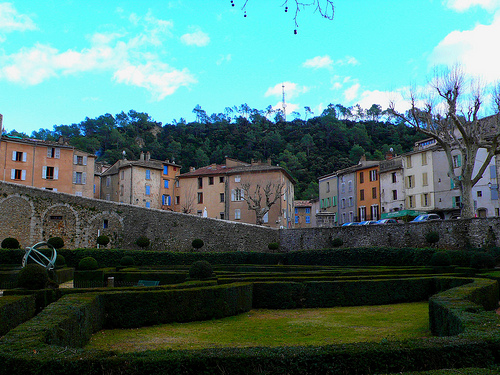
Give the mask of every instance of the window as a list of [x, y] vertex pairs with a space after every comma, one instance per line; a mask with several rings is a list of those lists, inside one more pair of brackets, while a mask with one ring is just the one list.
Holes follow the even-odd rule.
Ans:
[[237, 220], [241, 219], [241, 210], [239, 209], [235, 209], [235, 219]]
[[410, 155], [406, 157], [406, 167], [408, 168], [412, 168], [412, 164], [411, 155]]
[[221, 203], [225, 202], [225, 195], [224, 193], [220, 193], [220, 201]]
[[48, 147], [47, 150], [47, 158], [55, 158], [59, 159], [60, 157], [60, 150], [61, 149], [57, 148]]
[[108, 228], [109, 224], [108, 219], [104, 219], [103, 222], [103, 229], [104, 229]]
[[392, 198], [393, 200], [397, 200], [397, 190], [392, 190]]
[[352, 192], [352, 181], [348, 181], [348, 192]]
[[414, 208], [415, 206], [415, 201], [414, 196], [408, 196], [408, 207], [410, 208]]
[[53, 215], [55, 216], [50, 216], [50, 220], [62, 220], [63, 218], [62, 216], [58, 215]]
[[397, 181], [397, 176], [396, 172], [393, 172], [392, 175], [392, 183], [396, 183]]
[[14, 180], [26, 180], [26, 170], [11, 169], [11, 179]]
[[77, 165], [87, 165], [87, 156], [74, 155], [74, 164]]
[[326, 192], [329, 193], [330, 191], [330, 183], [328, 182], [326, 182]]
[[120, 179], [123, 180], [124, 180], [124, 173], [123, 169], [120, 173]]
[[164, 188], [167, 189], [169, 188], [169, 180], [164, 180]]
[[235, 178], [235, 182], [240, 182], [241, 180], [241, 176], [240, 175], [236, 175]]
[[163, 167], [163, 173], [164, 175], [168, 175], [168, 167], [169, 166], [165, 165]]
[[268, 223], [269, 221], [269, 213], [267, 212], [263, 217], [263, 223]]
[[214, 185], [214, 177], [209, 177], [209, 185]]
[[81, 196], [79, 197], [83, 196], [83, 192], [79, 191], [81, 192], [75, 192], [75, 196]]
[[341, 199], [341, 208], [344, 209], [345, 209], [345, 199]]
[[407, 180], [407, 188], [413, 188], [415, 185], [414, 175], [410, 175], [412, 176], [408, 176], [406, 182]]
[[359, 213], [359, 220], [362, 221], [366, 220], [366, 208], [365, 206], [361, 206], [358, 211]]
[[378, 188], [374, 187], [372, 189], [372, 199], [376, 199], [377, 197], [377, 189]]
[[452, 157], [453, 163], [453, 168], [456, 168], [461, 167], [461, 155], [455, 155]]
[[426, 172], [425, 171], [422, 175], [422, 184], [423, 186], [427, 186], [428, 184], [428, 176]]
[[151, 207], [151, 203], [149, 201], [145, 203], [145, 207], [147, 208], [150, 208]]
[[364, 183], [364, 174], [365, 173], [361, 172], [359, 174], [359, 181], [360, 183]]
[[219, 178], [219, 183], [224, 183], [224, 177], [222, 176], [220, 177]]
[[170, 195], [163, 195], [162, 198], [162, 205], [170, 206], [171, 204], [171, 199]]
[[310, 224], [310, 216], [305, 216], [305, 220], [306, 224]]
[[56, 167], [44, 166], [42, 169], [42, 178], [47, 179], [55, 180], [58, 179], [58, 168]]
[[202, 189], [203, 187], [203, 181], [202, 177], [198, 177], [198, 189]]
[[180, 204], [180, 196], [176, 196], [175, 199], [175, 204], [178, 205]]
[[477, 197], [482, 197], [482, 191], [477, 191]]
[[349, 207], [352, 207], [353, 205], [353, 197], [349, 197], [348, 199], [348, 203]]
[[295, 216], [295, 224], [298, 224], [299, 222], [299, 216]]
[[240, 201], [244, 200], [244, 191], [241, 189], [234, 189], [232, 190], [231, 199], [233, 201]]
[[341, 192], [344, 193], [345, 193], [345, 183], [342, 183], [341, 186]]
[[175, 182], [175, 187], [180, 187], [180, 183], [179, 179], [176, 179]]
[[106, 178], [106, 187], [110, 187], [111, 182], [111, 178], [112, 177], [108, 176]]
[[364, 201], [365, 198], [364, 189], [361, 189], [360, 192], [360, 201]]
[[377, 181], [377, 170], [371, 170], [370, 173], [370, 181]]
[[110, 201], [110, 194], [106, 194], [105, 199], [105, 200]]
[[377, 205], [372, 205], [371, 208], [371, 219], [374, 220], [378, 220], [379, 218], [379, 206]]
[[26, 162], [27, 158], [27, 154], [25, 152], [13, 151], [12, 159], [13, 161]]
[[76, 184], [86, 184], [86, 172], [73, 172], [73, 183]]
[[430, 198], [428, 193], [425, 193], [421, 195], [421, 205], [424, 207], [426, 207], [430, 205]]
[[306, 214], [310, 214], [311, 210], [309, 207], [307, 208], [305, 208], [305, 212]]
[[202, 217], [203, 213], [202, 210], [198, 210], [197, 212], [197, 216], [198, 216]]
[[222, 220], [226, 219], [225, 218], [224, 212], [220, 212], [220, 219]]
[[120, 185], [120, 196], [123, 196], [124, 194], [124, 185]]
[[150, 185], [146, 185], [145, 188], [145, 195], [149, 196], [150, 194], [151, 196], [151, 187]]
[[452, 206], [453, 208], [457, 208], [461, 207], [461, 198], [460, 196], [456, 196], [452, 198]]
[[421, 154], [422, 162], [422, 166], [427, 165], [427, 154], [428, 153], [424, 152]]
[[151, 178], [151, 172], [149, 169], [145, 171], [145, 178], [148, 180], [152, 179]]
[[202, 202], [203, 204], [203, 193], [199, 192], [197, 194], [197, 203], [201, 204]]

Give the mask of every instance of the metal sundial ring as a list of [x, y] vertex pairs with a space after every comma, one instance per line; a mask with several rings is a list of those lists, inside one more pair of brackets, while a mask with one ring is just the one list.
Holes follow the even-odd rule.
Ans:
[[[33, 246], [25, 248], [25, 254], [22, 260], [22, 267], [25, 267], [29, 262], [33, 262], [39, 265], [44, 267], [48, 270], [51, 270], [55, 268], [55, 263], [57, 256], [56, 250], [53, 246], [46, 242], [39, 242]], [[48, 247], [51, 252], [50, 257], [46, 256], [37, 249], [42, 247]]]

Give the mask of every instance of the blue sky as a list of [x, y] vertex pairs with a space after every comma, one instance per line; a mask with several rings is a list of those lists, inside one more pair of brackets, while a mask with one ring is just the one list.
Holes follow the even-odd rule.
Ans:
[[299, 13], [297, 35], [293, 19], [295, 2], [289, 2], [289, 12], [285, 13], [281, 0], [249, 0], [246, 9], [247, 18], [241, 8], [244, 1], [234, 0], [235, 8], [228, 0], [220, 1], [110, 0], [105, 2], [93, 0], [0, 1], [0, 111], [4, 116], [4, 128], [28, 133], [40, 129], [52, 129], [53, 125], [72, 124], [107, 113], [114, 114], [131, 109], [147, 113], [155, 120], [166, 124], [182, 117], [189, 121], [194, 121], [193, 108], [198, 104], [209, 114], [223, 112], [225, 108], [246, 103], [252, 108], [262, 110], [269, 106], [280, 106], [282, 82], [285, 86], [288, 117], [293, 110], [305, 116], [304, 106], [309, 106], [317, 116], [330, 103], [351, 106], [359, 104], [365, 109], [376, 103], [385, 108], [392, 99], [402, 111], [406, 102], [403, 94], [410, 85], [426, 85], [437, 65], [461, 64], [466, 73], [480, 76], [485, 84], [499, 80], [500, 0], [334, 0], [336, 17], [331, 21], [324, 19], [309, 6]]

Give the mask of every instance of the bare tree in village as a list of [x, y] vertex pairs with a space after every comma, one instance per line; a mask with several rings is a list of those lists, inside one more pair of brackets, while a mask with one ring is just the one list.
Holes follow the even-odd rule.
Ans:
[[285, 183], [276, 183], [268, 182], [263, 186], [256, 184], [253, 190], [251, 183], [241, 183], [241, 189], [243, 192], [240, 197], [246, 201], [249, 210], [254, 211], [256, 215], [256, 225], [264, 225], [264, 217], [270, 210], [273, 205], [277, 203], [284, 194], [283, 189]]
[[[477, 80], [468, 79], [461, 68], [457, 66], [451, 69], [437, 73], [431, 83], [431, 94], [424, 98], [418, 97], [414, 89], [410, 94], [410, 101], [411, 107], [406, 114], [397, 113], [394, 103], [390, 103], [389, 112], [436, 141], [439, 146], [444, 150], [448, 163], [448, 175], [460, 192], [462, 205], [461, 218], [470, 218], [475, 216], [472, 189], [482, 176], [494, 155], [499, 152], [500, 130], [500, 84], [496, 84], [492, 92], [493, 106], [493, 115], [483, 119], [479, 119], [485, 95], [484, 89]], [[462, 165], [457, 169], [454, 164], [452, 152], [461, 155]], [[477, 160], [478, 149], [484, 149], [486, 153], [484, 160]]]

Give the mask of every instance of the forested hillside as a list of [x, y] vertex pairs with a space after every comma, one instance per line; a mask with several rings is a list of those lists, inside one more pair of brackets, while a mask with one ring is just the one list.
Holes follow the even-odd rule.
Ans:
[[272, 122], [261, 112], [253, 110], [234, 116], [215, 114], [209, 117], [202, 111], [200, 116], [195, 107], [197, 122], [187, 123], [182, 119], [174, 124], [163, 124], [153, 120], [148, 114], [131, 111], [114, 115], [106, 114], [94, 119], [87, 118], [78, 124], [54, 126], [53, 130], [41, 129], [30, 137], [48, 140], [57, 140], [59, 136], [66, 137], [75, 147], [97, 155], [99, 160], [113, 163], [123, 156], [121, 151], [125, 151], [128, 159], [137, 159], [141, 151], [149, 151], [154, 159], [174, 161], [183, 166], [183, 172], [188, 171], [190, 166], [200, 167], [213, 163], [223, 163], [226, 156], [248, 162], [252, 159], [271, 159], [273, 164], [278, 164], [287, 169], [296, 180], [296, 199], [309, 199], [318, 195], [318, 177], [357, 163], [364, 152], [368, 159], [382, 159], [391, 146], [397, 154], [411, 150], [415, 141], [423, 137], [413, 129], [401, 124], [394, 124], [390, 122], [339, 120], [333, 110], [305, 121], [298, 119], [286, 122], [279, 116]]

